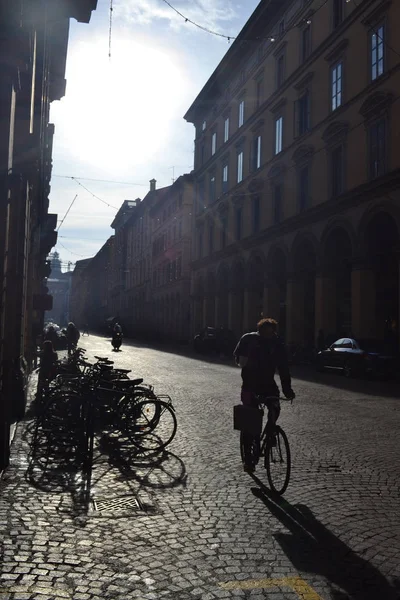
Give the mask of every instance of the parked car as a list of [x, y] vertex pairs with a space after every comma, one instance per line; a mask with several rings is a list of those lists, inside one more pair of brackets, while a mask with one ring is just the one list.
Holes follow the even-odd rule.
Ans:
[[223, 354], [229, 356], [233, 354], [237, 341], [234, 332], [226, 328], [205, 327], [200, 333], [195, 336], [193, 342], [195, 350], [200, 353], [212, 353]]
[[336, 341], [328, 348], [318, 353], [316, 360], [316, 367], [320, 372], [326, 369], [342, 371], [347, 377], [358, 375], [367, 375], [388, 378], [394, 375], [398, 365], [398, 358], [393, 352], [383, 341], [368, 339], [363, 339], [341, 338]]

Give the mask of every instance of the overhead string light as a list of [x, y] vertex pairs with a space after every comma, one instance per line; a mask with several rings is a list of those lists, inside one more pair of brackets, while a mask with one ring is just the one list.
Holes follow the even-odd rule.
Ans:
[[112, 37], [113, 17], [113, 0], [110, 0], [110, 10], [109, 29], [109, 59], [111, 59], [111, 55]]
[[[231, 41], [238, 40], [239, 36], [228, 35], [218, 32], [200, 24], [192, 20], [181, 12], [167, 0], [161, 0], [186, 22], [209, 34], [226, 39], [230, 45]], [[251, 42], [264, 40], [273, 43], [281, 36], [277, 35], [271, 35], [273, 36], [264, 37], [260, 36], [250, 39], [240, 38], [241, 42]], [[307, 17], [302, 19], [289, 28], [284, 31], [285, 34], [296, 28], [303, 23], [311, 24], [311, 19], [309, 14]], [[327, 4], [329, 0], [323, 0], [320, 6], [313, 11], [312, 16], [313, 16]]]

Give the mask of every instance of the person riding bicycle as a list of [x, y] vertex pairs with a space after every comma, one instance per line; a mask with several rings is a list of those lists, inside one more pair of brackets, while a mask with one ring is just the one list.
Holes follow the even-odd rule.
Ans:
[[[257, 394], [275, 399], [268, 399], [265, 403], [268, 409], [267, 430], [271, 436], [280, 413], [279, 390], [274, 378], [277, 369], [279, 373], [283, 393], [286, 398], [295, 399], [295, 394], [291, 387], [291, 378], [285, 345], [277, 335], [277, 321], [271, 318], [263, 318], [258, 323], [256, 332], [244, 334], [235, 348], [234, 353], [236, 364], [242, 368], [242, 379], [241, 400], [244, 405], [253, 406], [258, 406]], [[244, 434], [245, 459], [244, 466], [245, 471], [254, 472], [255, 466], [252, 457], [251, 448], [255, 437], [251, 434]]]
[[70, 322], [69, 321], [67, 328], [66, 333], [68, 349], [68, 355], [70, 355], [76, 347], [78, 343], [80, 337], [80, 333], [74, 323]]

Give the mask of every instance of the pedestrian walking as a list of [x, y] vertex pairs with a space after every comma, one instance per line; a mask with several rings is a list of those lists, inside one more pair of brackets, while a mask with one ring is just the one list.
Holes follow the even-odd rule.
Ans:
[[68, 355], [69, 355], [75, 350], [80, 337], [80, 333], [79, 331], [73, 322], [69, 322], [68, 324], [66, 333], [68, 349]]

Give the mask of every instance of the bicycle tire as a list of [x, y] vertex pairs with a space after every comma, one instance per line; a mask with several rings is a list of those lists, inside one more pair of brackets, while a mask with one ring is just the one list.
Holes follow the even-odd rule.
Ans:
[[152, 392], [148, 394], [146, 389], [126, 396], [118, 403], [118, 408], [119, 428], [122, 432], [129, 428], [130, 432], [136, 435], [144, 435], [150, 431], [154, 430], [158, 424], [161, 410], [161, 408], [158, 404], [154, 403], [156, 409], [152, 418], [145, 426], [135, 424], [141, 403], [148, 401], [151, 403], [153, 401], [158, 401], [157, 397]]
[[[124, 432], [126, 436], [131, 442], [137, 450], [149, 453], [157, 453], [165, 449], [173, 440], [176, 434], [177, 428], [177, 421], [175, 413], [172, 407], [169, 403], [160, 400], [152, 399], [144, 399], [134, 404], [136, 415], [140, 414], [140, 418], [136, 417], [136, 422], [132, 423], [132, 427], [127, 427]], [[151, 420], [147, 425], [145, 413], [148, 409], [153, 410], [157, 416], [157, 423], [155, 427]], [[168, 427], [161, 422], [163, 415], [167, 415], [171, 421], [170, 430], [164, 431]], [[143, 427], [139, 421], [141, 417], [144, 419], [144, 430], [138, 434], [138, 428]]]
[[[290, 448], [287, 436], [281, 427], [277, 426], [275, 430], [276, 442], [276, 446], [272, 446], [268, 441], [267, 443], [265, 455], [265, 466], [270, 489], [278, 495], [283, 495], [289, 485], [291, 470], [291, 457]], [[272, 466], [276, 461], [275, 456], [282, 461], [282, 449], [284, 448], [286, 455], [286, 470], [283, 483], [279, 484], [275, 480], [273, 472], [274, 470]]]

